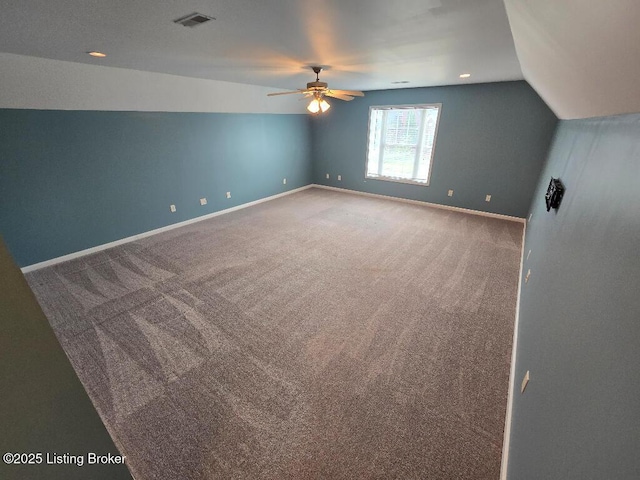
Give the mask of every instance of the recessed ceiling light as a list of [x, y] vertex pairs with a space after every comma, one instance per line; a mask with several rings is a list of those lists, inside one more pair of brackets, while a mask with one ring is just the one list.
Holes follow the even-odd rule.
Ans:
[[102, 58], [106, 57], [107, 55], [104, 53], [96, 51], [91, 51], [87, 52], [90, 56]]
[[469, 73], [464, 73], [459, 75], [459, 78], [464, 79], [468, 78], [472, 75]]

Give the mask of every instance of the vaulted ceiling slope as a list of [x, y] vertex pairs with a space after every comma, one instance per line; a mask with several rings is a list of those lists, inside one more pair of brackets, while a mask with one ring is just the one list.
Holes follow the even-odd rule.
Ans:
[[640, 112], [640, 0], [613, 0], [601, 1], [579, 0], [504, 0], [520, 64], [525, 78], [545, 101], [560, 119], [583, 118]]

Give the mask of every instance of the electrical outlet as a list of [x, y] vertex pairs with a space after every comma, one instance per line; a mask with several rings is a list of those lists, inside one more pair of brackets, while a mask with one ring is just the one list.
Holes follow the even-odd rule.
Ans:
[[200, 198], [200, 205], [203, 206], [207, 204], [207, 199], [205, 198]]
[[287, 180], [285, 177], [283, 180], [283, 184], [285, 184], [286, 186]]
[[530, 380], [530, 373], [531, 372], [527, 371], [522, 381], [521, 386], [521, 393], [525, 393], [524, 392]]
[[170, 210], [173, 214], [174, 213], [176, 212], [176, 206], [174, 205], [170, 205]]
[[491, 196], [489, 193], [487, 196], [486, 194], [485, 200], [486, 202], [490, 202], [491, 200]]
[[326, 173], [326, 179], [329, 179], [330, 177], [329, 173]]
[[337, 178], [338, 181], [341, 181], [341, 175], [338, 175]]
[[448, 189], [448, 196], [451, 197], [453, 196], [454, 192], [451, 188], [449, 191]]
[[226, 192], [226, 197], [227, 199], [231, 198], [231, 192]]

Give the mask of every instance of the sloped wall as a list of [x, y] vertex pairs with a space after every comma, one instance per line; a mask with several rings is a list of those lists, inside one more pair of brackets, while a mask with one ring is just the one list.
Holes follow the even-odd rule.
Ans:
[[[640, 213], [640, 114], [615, 117], [561, 122], [534, 197], [526, 238], [524, 272], [531, 270], [530, 281], [522, 286], [512, 425], [507, 478], [516, 480], [629, 479], [640, 478], [640, 420], [638, 416], [640, 392], [640, 294]], [[559, 211], [546, 212], [544, 195], [551, 176], [560, 178], [567, 188]], [[527, 370], [531, 371], [531, 380], [524, 394], [519, 391], [520, 382]]]

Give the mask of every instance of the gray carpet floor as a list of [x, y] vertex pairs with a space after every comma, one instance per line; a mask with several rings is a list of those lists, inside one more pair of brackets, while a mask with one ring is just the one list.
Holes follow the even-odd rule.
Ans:
[[136, 479], [498, 479], [499, 472], [522, 233], [519, 223], [332, 191], [312, 189], [27, 274], [27, 278], [62, 345]]

